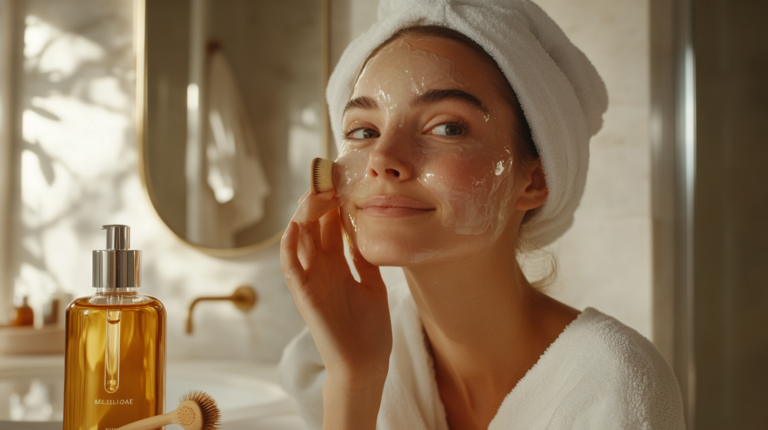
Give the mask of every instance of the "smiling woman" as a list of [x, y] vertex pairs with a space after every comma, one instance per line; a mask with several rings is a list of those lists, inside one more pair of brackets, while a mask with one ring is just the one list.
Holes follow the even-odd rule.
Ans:
[[[511, 214], [507, 209], [513, 193], [514, 173], [523, 174], [517, 167], [513, 170], [514, 124], [520, 121], [496, 90], [493, 79], [483, 78], [502, 74], [473, 49], [461, 43], [432, 36], [425, 38], [434, 29], [422, 28], [399, 32], [398, 38], [374, 55], [361, 74], [343, 117], [345, 139], [337, 163], [343, 177], [360, 179], [338, 181], [345, 227], [367, 260], [377, 265], [405, 266], [437, 253], [448, 259], [477, 252], [501, 235]], [[400, 194], [432, 210], [413, 212], [432, 216], [411, 220], [398, 220], [398, 229], [388, 223], [366, 217], [371, 209], [359, 210], [370, 204], [369, 196]], [[546, 196], [543, 178], [539, 178], [538, 201], [532, 208], [541, 204]], [[355, 100], [368, 99], [365, 108], [355, 107]], [[356, 137], [363, 132], [371, 137]], [[514, 243], [516, 238], [508, 238], [508, 243]], [[386, 250], [390, 255], [377, 254]]]
[[[586, 58], [535, 4], [524, 0], [503, 3], [475, 1], [472, 6], [437, 1], [382, 2], [379, 23], [348, 47], [330, 81], [327, 93], [333, 128], [340, 136], [334, 191], [304, 196], [282, 241], [281, 258], [287, 282], [308, 328], [286, 349], [282, 364], [285, 388], [296, 397], [310, 428], [403, 429], [544, 429], [683, 428], [680, 392], [669, 366], [647, 339], [614, 319], [590, 307], [580, 312], [533, 288], [517, 261], [521, 232], [536, 246], [548, 244], [569, 229], [585, 184], [589, 140], [599, 129], [607, 101], [602, 80]], [[408, 288], [386, 290], [378, 267], [403, 267]], [[354, 279], [343, 256], [342, 229], [346, 232], [359, 281]]]

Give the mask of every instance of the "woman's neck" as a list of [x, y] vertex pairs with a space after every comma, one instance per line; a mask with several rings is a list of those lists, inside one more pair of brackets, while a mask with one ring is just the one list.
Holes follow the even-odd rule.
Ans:
[[520, 355], [511, 353], [521, 344], [527, 344], [535, 331], [535, 322], [529, 313], [533, 292], [512, 255], [509, 260], [502, 256], [490, 256], [483, 253], [465, 259], [424, 267], [405, 269], [406, 276], [437, 362], [458, 379], [467, 379], [466, 383], [493, 384], [501, 383], [499, 370], [508, 371], [512, 360]]
[[[486, 251], [461, 260], [426, 267], [406, 268], [405, 273], [415, 302], [420, 314], [434, 358], [436, 375], [444, 403], [460, 401], [473, 414], [492, 418], [501, 402], [569, 323], [579, 315], [577, 311], [558, 302], [534, 289], [522, 273], [512, 250], [490, 249]], [[444, 398], [450, 392], [451, 399]]]

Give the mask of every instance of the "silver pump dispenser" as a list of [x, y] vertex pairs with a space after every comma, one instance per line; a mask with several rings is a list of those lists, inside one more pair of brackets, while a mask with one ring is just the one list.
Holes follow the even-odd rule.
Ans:
[[102, 289], [115, 291], [119, 289], [140, 287], [141, 279], [141, 250], [130, 250], [130, 227], [126, 225], [105, 225], [101, 228], [107, 231], [107, 250], [93, 250], [93, 287]]

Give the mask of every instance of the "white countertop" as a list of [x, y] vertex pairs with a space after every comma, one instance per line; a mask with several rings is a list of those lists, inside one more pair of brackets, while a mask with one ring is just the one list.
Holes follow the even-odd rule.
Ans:
[[[202, 368], [213, 373], [250, 378], [254, 378], [271, 383], [278, 384], [278, 377], [276, 365], [242, 360], [199, 360], [195, 359], [183, 360], [168, 360], [166, 368], [170, 372], [185, 372], [193, 370], [198, 371]], [[222, 430], [240, 430], [251, 429], [274, 430], [303, 430], [304, 426], [298, 414], [294, 401], [290, 398], [282, 403], [278, 414], [251, 420], [222, 423]], [[60, 366], [63, 373], [64, 361], [64, 355], [15, 356], [0, 355], [0, 383], [2, 383], [2, 374], [9, 375], [11, 370], [15, 374], [27, 373], [36, 369], [55, 369]], [[18, 422], [0, 421], [0, 430], [20, 430], [34, 428], [22, 425]], [[174, 430], [172, 426], [167, 430]]]

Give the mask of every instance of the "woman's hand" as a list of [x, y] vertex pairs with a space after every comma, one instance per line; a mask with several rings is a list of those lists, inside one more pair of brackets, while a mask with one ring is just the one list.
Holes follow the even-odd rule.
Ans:
[[336, 190], [313, 195], [308, 192], [300, 199], [298, 208], [281, 241], [281, 266], [297, 306], [309, 329], [326, 366], [328, 380], [326, 388], [345, 393], [344, 397], [356, 392], [379, 391], [379, 398], [387, 374], [392, 342], [391, 326], [386, 289], [378, 267], [368, 263], [356, 248], [350, 250], [361, 281], [355, 281], [345, 258]]

